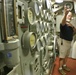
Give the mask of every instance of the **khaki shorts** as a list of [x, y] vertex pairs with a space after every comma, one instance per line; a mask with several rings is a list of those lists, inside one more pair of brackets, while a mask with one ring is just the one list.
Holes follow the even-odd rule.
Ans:
[[[70, 52], [71, 45], [71, 41], [63, 40], [65, 39], [58, 38], [57, 43], [58, 41], [59, 51], [59, 57], [62, 58], [68, 57]], [[62, 45], [61, 43], [62, 41]]]

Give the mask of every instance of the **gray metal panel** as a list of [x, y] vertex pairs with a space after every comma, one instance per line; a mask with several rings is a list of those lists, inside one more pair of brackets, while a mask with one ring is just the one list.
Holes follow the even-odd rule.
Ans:
[[17, 38], [15, 41], [11, 41], [7, 43], [4, 43], [4, 49], [7, 50], [11, 50], [15, 49], [19, 47], [19, 40]]

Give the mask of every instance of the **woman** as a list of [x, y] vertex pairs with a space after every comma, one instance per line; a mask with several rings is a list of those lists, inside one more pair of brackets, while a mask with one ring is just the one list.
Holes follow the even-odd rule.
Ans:
[[64, 70], [69, 71], [71, 70], [66, 66], [67, 58], [68, 57], [70, 52], [71, 44], [73, 38], [73, 34], [76, 33], [76, 29], [70, 22], [72, 18], [72, 12], [70, 12], [70, 11], [65, 5], [64, 10], [64, 15], [61, 23], [60, 24], [60, 38], [58, 39], [59, 51], [59, 59], [60, 57], [59, 62], [59, 71], [61, 75], [66, 75], [66, 72], [65, 74]]

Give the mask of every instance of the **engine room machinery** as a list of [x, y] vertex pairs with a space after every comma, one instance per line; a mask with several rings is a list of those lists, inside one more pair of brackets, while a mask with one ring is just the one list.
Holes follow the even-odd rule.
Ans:
[[74, 14], [76, 12], [76, 8], [75, 4], [76, 2], [68, 1], [68, 0], [63, 3], [62, 5], [60, 4], [55, 3], [53, 0], [0, 0], [0, 75], [51, 75], [54, 66], [54, 62], [56, 58], [56, 44], [57, 34], [55, 33], [59, 32], [58, 24], [60, 15], [58, 15], [62, 13], [60, 12], [63, 12], [63, 5], [65, 5], [72, 10]]

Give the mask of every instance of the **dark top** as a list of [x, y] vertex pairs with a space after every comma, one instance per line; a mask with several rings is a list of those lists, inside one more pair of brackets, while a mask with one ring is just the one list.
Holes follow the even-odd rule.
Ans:
[[60, 23], [60, 38], [64, 39], [68, 41], [72, 41], [73, 37], [73, 28], [72, 27], [67, 25], [68, 24], [62, 25]]

